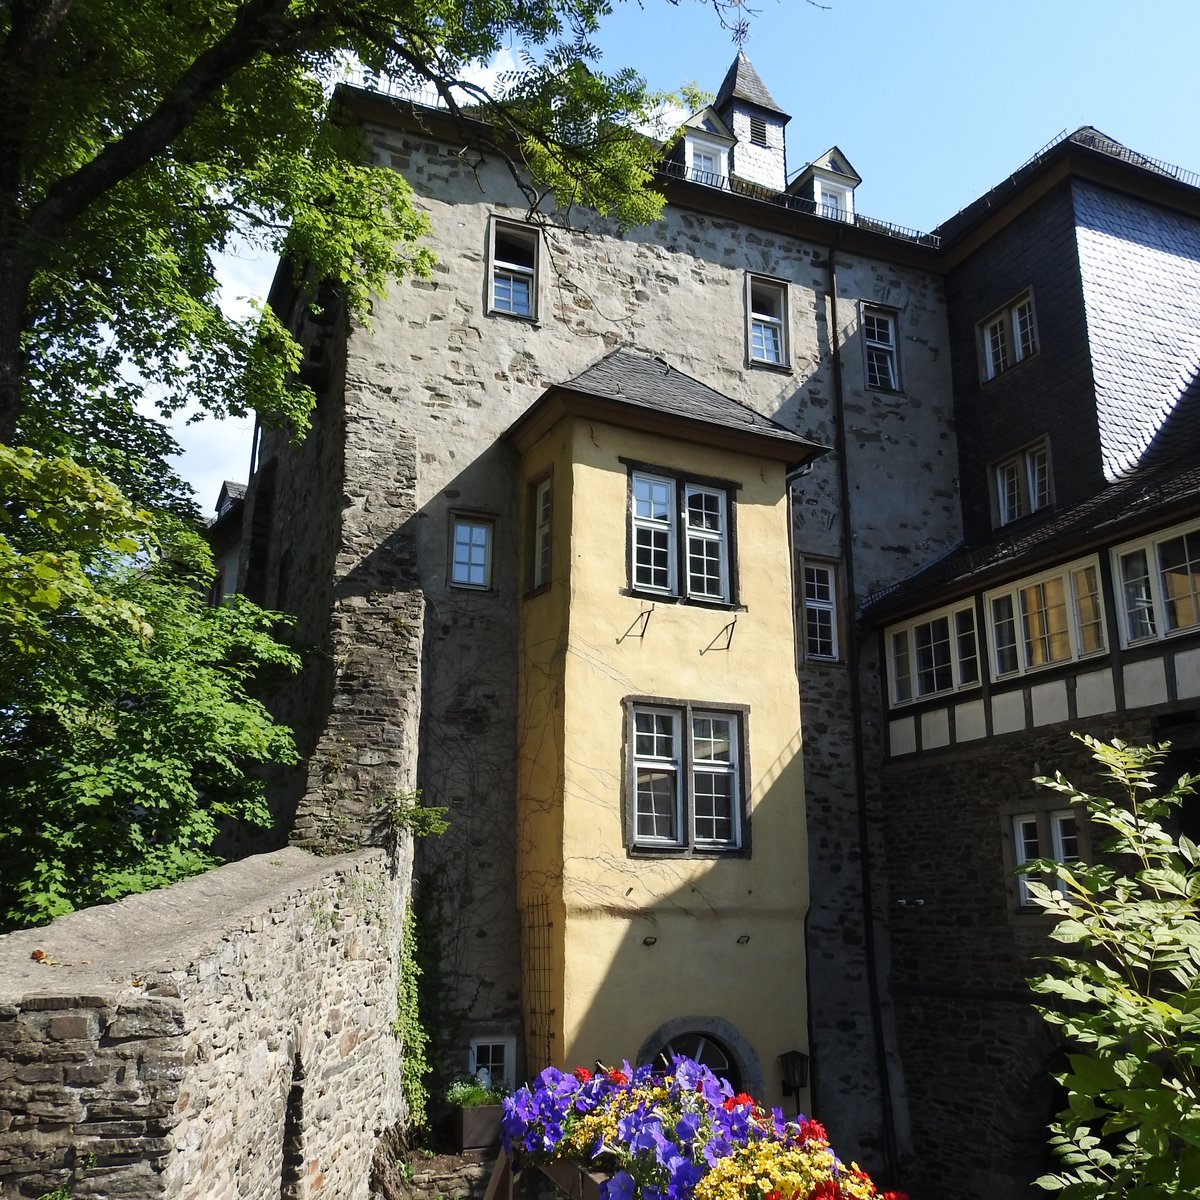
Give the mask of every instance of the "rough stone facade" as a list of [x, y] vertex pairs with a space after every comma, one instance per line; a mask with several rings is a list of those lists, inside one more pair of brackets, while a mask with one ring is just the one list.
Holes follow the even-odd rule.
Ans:
[[400, 925], [407, 897], [407, 865], [376, 849], [324, 860], [289, 848], [236, 863], [173, 887], [69, 915], [44, 928], [0, 937], [0, 1198], [23, 1200], [66, 1186], [73, 1196], [113, 1200], [276, 1200], [365, 1200], [374, 1143], [380, 1132], [403, 1116], [400, 1091], [401, 1047], [394, 1035]]

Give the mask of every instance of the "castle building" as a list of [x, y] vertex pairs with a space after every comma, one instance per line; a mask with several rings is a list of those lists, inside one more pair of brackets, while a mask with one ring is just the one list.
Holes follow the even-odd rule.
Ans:
[[253, 598], [294, 613], [308, 666], [277, 707], [297, 728], [305, 765], [276, 779], [276, 811], [297, 844], [328, 849], [385, 833], [415, 766], [424, 803], [447, 808], [450, 832], [418, 847], [419, 899], [442, 1007], [434, 1033], [445, 1067], [515, 1083], [543, 1067], [691, 1052], [771, 1103], [785, 1103], [781, 1056], [803, 1053], [810, 1069], [798, 1101], [824, 1121], [836, 1146], [915, 1197], [1024, 1196], [1042, 1164], [1054, 1044], [1030, 1008], [1023, 980], [1047, 933], [1009, 870], [1027, 857], [1081, 853], [1088, 831], [1031, 788], [1035, 770], [1078, 765], [1069, 729], [1191, 743], [1200, 688], [1200, 508], [1192, 383], [1200, 351], [1197, 183], [1085, 129], [1060, 142], [930, 236], [863, 215], [854, 196], [861, 179], [838, 146], [789, 173], [782, 111], [742, 53], [708, 107], [690, 119], [662, 165], [663, 215], [626, 235], [592, 213], [536, 219], [499, 158], [464, 159], [462, 132], [445, 112], [351, 88], [339, 95], [380, 161], [404, 173], [433, 228], [434, 274], [400, 281], [361, 329], [329, 302], [314, 314], [280, 273], [270, 300], [302, 341], [319, 405], [303, 445], [264, 431], [244, 504], [240, 579]]

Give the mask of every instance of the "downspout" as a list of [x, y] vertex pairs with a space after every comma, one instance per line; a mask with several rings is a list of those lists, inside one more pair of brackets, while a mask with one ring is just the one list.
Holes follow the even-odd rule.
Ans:
[[[847, 662], [851, 716], [853, 727], [853, 762], [855, 774], [864, 940], [872, 1031], [880, 1086], [885, 1157], [890, 1180], [895, 1181], [900, 1173], [893, 1101], [881, 1007], [874, 921], [873, 886], [869, 841], [869, 826], [863, 744], [863, 704], [860, 674], [861, 636], [855, 624], [848, 621]], [[839, 544], [844, 570], [848, 607], [856, 598], [854, 559], [850, 526], [851, 510], [845, 405], [838, 323], [835, 246], [828, 245], [827, 290], [830, 306], [830, 342], [833, 371], [835, 445], [838, 467], [839, 504], [841, 513]]]

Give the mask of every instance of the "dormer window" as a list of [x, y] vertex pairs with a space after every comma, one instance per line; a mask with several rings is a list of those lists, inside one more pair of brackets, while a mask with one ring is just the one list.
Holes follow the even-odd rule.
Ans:
[[822, 180], [817, 180], [817, 211], [820, 215], [830, 219], [845, 221], [852, 217], [852, 193], [850, 189]]
[[711, 187], [725, 188], [728, 171], [728, 153], [725, 147], [688, 135], [685, 140], [685, 173], [689, 180]]

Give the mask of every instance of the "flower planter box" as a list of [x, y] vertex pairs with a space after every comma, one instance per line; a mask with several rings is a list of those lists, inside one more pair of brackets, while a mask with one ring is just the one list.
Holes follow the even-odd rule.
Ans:
[[501, 1104], [463, 1107], [456, 1110], [455, 1129], [457, 1148], [460, 1153], [479, 1150], [489, 1150], [498, 1146], [500, 1142], [500, 1127], [503, 1108]]

